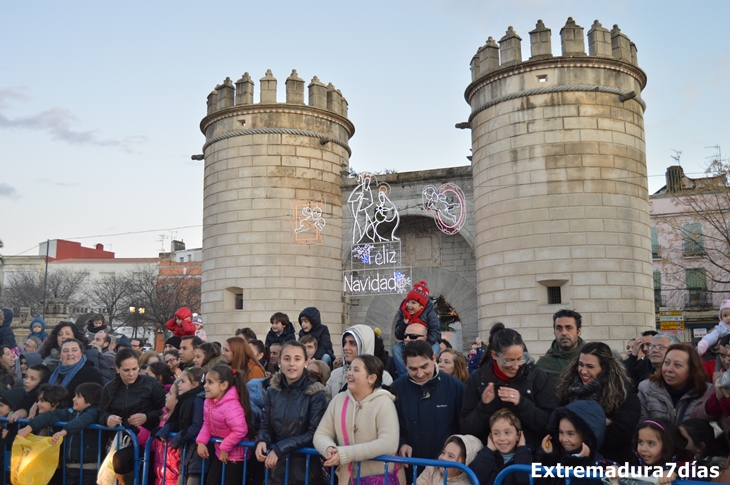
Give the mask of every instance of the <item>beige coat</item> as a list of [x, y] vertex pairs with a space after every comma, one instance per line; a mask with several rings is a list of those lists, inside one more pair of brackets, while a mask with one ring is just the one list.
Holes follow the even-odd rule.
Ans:
[[[340, 464], [337, 469], [339, 483], [344, 485], [349, 483], [350, 475], [348, 464], [353, 463], [353, 473], [357, 473], [356, 463], [361, 462], [360, 477], [383, 474], [384, 466], [382, 462], [371, 461], [375, 456], [396, 454], [399, 442], [399, 423], [393, 394], [383, 389], [377, 389], [358, 404], [355, 400], [349, 390], [338, 394], [331, 401], [314, 435], [313, 442], [315, 448], [324, 456], [328, 447], [336, 447], [340, 458]], [[344, 400], [349, 396], [349, 400], [346, 416], [346, 424], [349, 446], [345, 446], [341, 423]], [[391, 464], [389, 470], [393, 469]]]
[[[468, 466], [472, 462], [483, 447], [483, 445], [480, 439], [471, 435], [453, 435], [461, 439], [466, 450], [466, 455], [464, 464]], [[423, 471], [417, 480], [417, 485], [443, 485], [444, 481], [444, 476], [443, 469], [439, 467], [427, 466]], [[447, 484], [452, 485], [472, 485], [472, 481], [466, 474], [462, 472], [458, 476], [447, 479]]]

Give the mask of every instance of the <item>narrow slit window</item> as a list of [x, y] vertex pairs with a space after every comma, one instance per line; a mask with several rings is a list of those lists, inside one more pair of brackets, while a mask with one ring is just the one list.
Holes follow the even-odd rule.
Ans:
[[547, 289], [548, 304], [562, 304], [561, 293], [561, 286], [548, 286]]
[[537, 78], [539, 83], [546, 83], [548, 78], [548, 76], [546, 75], [538, 75]]

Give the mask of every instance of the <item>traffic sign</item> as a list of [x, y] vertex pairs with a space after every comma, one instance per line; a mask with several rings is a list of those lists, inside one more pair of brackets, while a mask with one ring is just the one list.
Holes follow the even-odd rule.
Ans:
[[664, 322], [683, 322], [684, 320], [684, 316], [660, 316], [659, 320]]
[[661, 321], [660, 324], [660, 329], [663, 330], [683, 330], [685, 329], [684, 324], [684, 322], [680, 321], [679, 322], [671, 321]]
[[683, 315], [683, 311], [680, 311], [675, 310], [671, 311], [660, 311], [659, 314], [661, 316], [681, 316]]

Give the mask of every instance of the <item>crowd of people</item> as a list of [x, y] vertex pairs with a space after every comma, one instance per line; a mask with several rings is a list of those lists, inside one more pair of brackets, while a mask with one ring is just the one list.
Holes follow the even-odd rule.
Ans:
[[[482, 484], [491, 484], [500, 470], [512, 464], [611, 466], [627, 463], [666, 470], [660, 484], [678, 478], [676, 465], [693, 464], [693, 478], [710, 480], [713, 466], [727, 470], [730, 423], [730, 300], [722, 304], [718, 328], [697, 349], [669, 334], [647, 331], [626, 346], [626, 359], [603, 342], [583, 341], [581, 314], [564, 308], [553, 315], [554, 340], [546, 354], [534, 359], [518, 331], [494, 323], [485, 342], [477, 339], [466, 356], [441, 337], [439, 322], [425, 282], [421, 281], [409, 292], [397, 311], [395, 335], [400, 341], [388, 353], [378, 329], [356, 324], [342, 332], [342, 355], [336, 357], [328, 329], [316, 307], [304, 308], [298, 316], [299, 332], [284, 312], [271, 315], [271, 329], [262, 341], [247, 327], [222, 342], [207, 342], [202, 324], [184, 307], [166, 325], [172, 334], [161, 353], [146, 349], [144, 340], [114, 336], [101, 314], [93, 316], [84, 328], [62, 321], [47, 333], [43, 319], [33, 318], [28, 339], [20, 350], [9, 326], [13, 312], [4, 308], [0, 337], [0, 415], [9, 418], [2, 439], [9, 445], [17, 435], [47, 433], [54, 442], [67, 436], [65, 461], [73, 483], [96, 483], [97, 440], [85, 428], [91, 423], [129, 428], [143, 447], [150, 440], [156, 458], [151, 479], [160, 484], [221, 484], [240, 484], [246, 462], [249, 483], [262, 483], [266, 468], [272, 484], [325, 484], [334, 469], [340, 485], [384, 475], [383, 463], [373, 459], [382, 454], [460, 462], [472, 470]], [[418, 470], [417, 485], [471, 483], [458, 468], [424, 467]], [[120, 483], [132, 483], [135, 459], [133, 447], [117, 450], [112, 463]], [[400, 466], [389, 467], [389, 483], [411, 484], [414, 475]], [[321, 455], [309, 459], [292, 451], [313, 446]], [[527, 485], [528, 476], [518, 473], [507, 478], [510, 484]], [[239, 441], [253, 441], [253, 448], [238, 447]], [[51, 427], [58, 421], [69, 422], [61, 429]], [[20, 418], [30, 419], [28, 425], [17, 425]], [[211, 445], [212, 436], [223, 439]], [[84, 433], [84, 440], [70, 439]]]

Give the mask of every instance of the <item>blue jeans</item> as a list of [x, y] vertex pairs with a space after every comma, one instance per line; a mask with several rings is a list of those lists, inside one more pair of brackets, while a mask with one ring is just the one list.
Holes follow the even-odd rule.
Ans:
[[[402, 351], [404, 344], [403, 342], [399, 342], [392, 348], [393, 357], [396, 367], [398, 373], [398, 377], [408, 375], [406, 366], [403, 361]], [[440, 343], [436, 343], [431, 345], [435, 355], [438, 355], [440, 352]]]
[[330, 355], [326, 353], [322, 356], [322, 358], [321, 360], [331, 367], [332, 365], [332, 359]]

